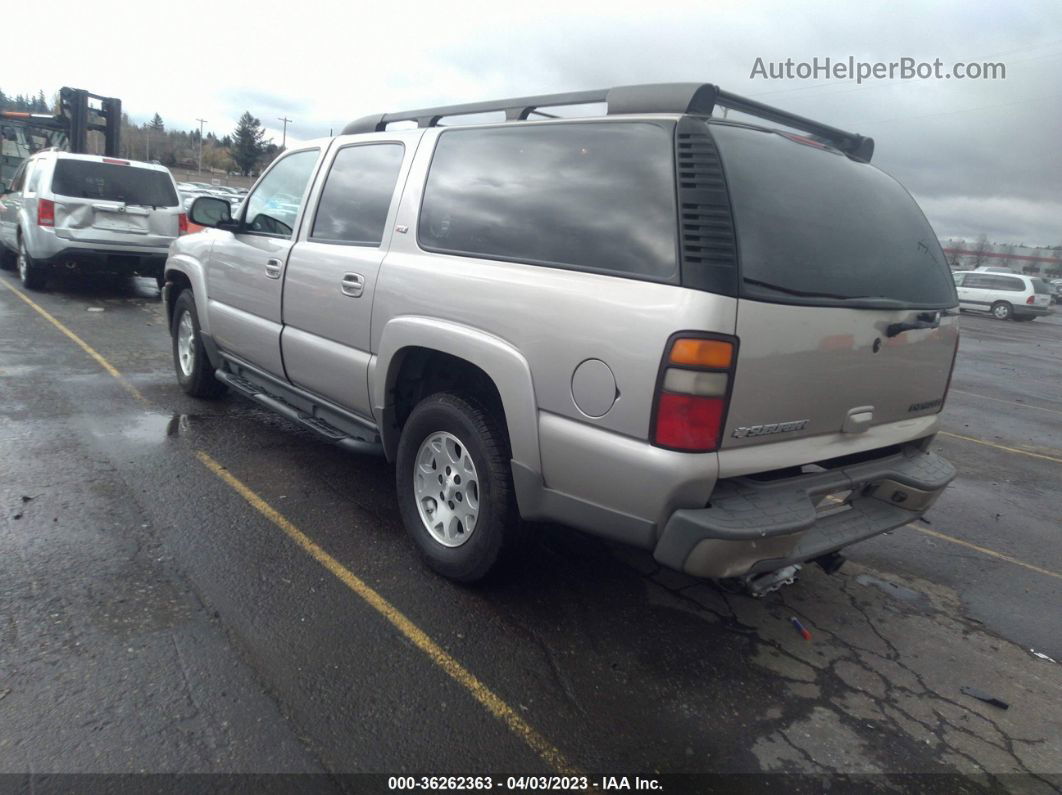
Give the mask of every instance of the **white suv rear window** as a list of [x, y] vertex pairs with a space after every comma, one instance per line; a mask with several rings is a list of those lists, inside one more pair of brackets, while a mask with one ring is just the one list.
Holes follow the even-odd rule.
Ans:
[[122, 202], [126, 204], [155, 207], [172, 207], [180, 204], [171, 179], [165, 172], [128, 165], [62, 158], [57, 161], [52, 179], [51, 191], [57, 195], [88, 199]]

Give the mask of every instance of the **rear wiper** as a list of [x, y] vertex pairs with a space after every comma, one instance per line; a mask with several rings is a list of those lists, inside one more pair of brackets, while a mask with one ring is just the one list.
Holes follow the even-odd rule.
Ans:
[[832, 299], [846, 300], [851, 297], [842, 295], [816, 292], [803, 291], [759, 280], [744, 278], [743, 281], [747, 284], [763, 287], [779, 292], [801, 297], [827, 298]]

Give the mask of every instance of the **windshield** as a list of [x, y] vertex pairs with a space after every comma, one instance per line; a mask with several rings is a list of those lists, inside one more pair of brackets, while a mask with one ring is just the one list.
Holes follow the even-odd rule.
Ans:
[[52, 180], [52, 192], [63, 196], [120, 202], [127, 204], [160, 207], [178, 206], [179, 202], [170, 177], [166, 172], [126, 165], [74, 159], [58, 159]]
[[893, 178], [874, 167], [828, 149], [807, 145], [779, 134], [723, 124], [710, 125], [719, 147], [732, 203], [739, 246], [743, 297], [772, 302], [823, 305], [941, 308], [957, 304], [953, 280], [937, 238], [914, 200]]

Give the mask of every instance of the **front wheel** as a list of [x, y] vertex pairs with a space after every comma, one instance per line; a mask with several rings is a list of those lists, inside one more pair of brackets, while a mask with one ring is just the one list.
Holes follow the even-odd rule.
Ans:
[[417, 404], [404, 425], [397, 452], [396, 473], [397, 494], [403, 522], [429, 566], [442, 575], [461, 582], [472, 582], [485, 578], [520, 547], [522, 529], [513, 493], [508, 436], [497, 414], [473, 399], [448, 393], [436, 393]]
[[1013, 314], [1013, 309], [1010, 303], [1000, 301], [993, 304], [991, 308], [991, 313], [996, 319], [1003, 320], [1007, 320], [1011, 318]]
[[206, 354], [202, 341], [193, 292], [186, 290], [180, 293], [175, 303], [171, 331], [173, 357], [178, 383], [187, 394], [199, 398], [217, 398], [226, 391], [226, 385], [216, 379], [213, 368]]
[[46, 276], [40, 265], [34, 261], [28, 252], [23, 238], [19, 236], [17, 262], [19, 277], [24, 287], [33, 290], [40, 290], [45, 286]]
[[17, 255], [0, 243], [0, 270], [11, 270], [15, 268], [17, 260]]

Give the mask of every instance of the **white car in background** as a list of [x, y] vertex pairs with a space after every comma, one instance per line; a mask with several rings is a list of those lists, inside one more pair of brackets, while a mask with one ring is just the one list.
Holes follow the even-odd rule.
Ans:
[[953, 273], [961, 310], [987, 312], [1001, 320], [1031, 321], [1035, 318], [1051, 314], [1052, 291], [1048, 283], [1039, 278], [1015, 273], [1000, 273], [980, 271], [962, 271]]

